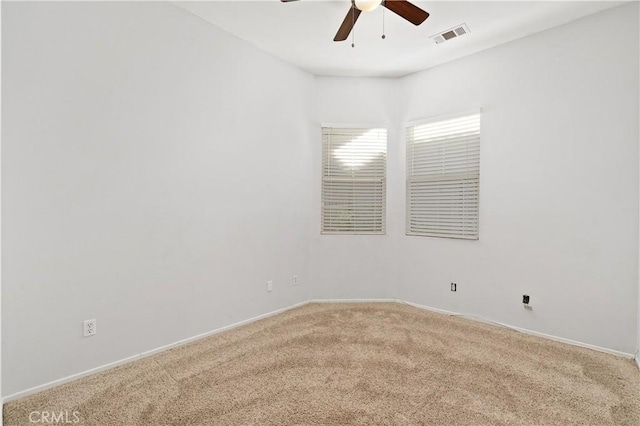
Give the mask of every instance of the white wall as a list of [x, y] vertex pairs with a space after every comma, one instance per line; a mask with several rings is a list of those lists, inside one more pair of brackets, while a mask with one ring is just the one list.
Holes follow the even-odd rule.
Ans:
[[[638, 302], [637, 307], [638, 313], [637, 336], [637, 342], [636, 355], [635, 359], [638, 366], [640, 369], [640, 269], [639, 270], [638, 291]], [[638, 7], [638, 22], [640, 22], [640, 7]], [[640, 73], [638, 73], [638, 79], [640, 80]], [[640, 268], [640, 257], [639, 259], [639, 268]], [[640, 255], [640, 246], [639, 248], [639, 257]], [[640, 145], [640, 137], [638, 141]], [[640, 171], [639, 173], [639, 180], [640, 178]], [[640, 162], [640, 156], [639, 158], [639, 164]], [[640, 127], [640, 122], [638, 126]], [[639, 85], [640, 87], [640, 81]], [[640, 128], [639, 132], [640, 134]], [[639, 242], [640, 245], [640, 239]], [[639, 151], [640, 153], [640, 148]]]
[[[626, 352], [636, 349], [639, 250], [638, 107], [638, 4], [628, 5], [402, 79], [312, 78], [169, 4], [145, 3], [3, 3], [2, 141], [2, 280], [3, 396], [311, 298], [400, 298], [435, 307], [472, 314], [558, 336]], [[484, 107], [481, 170], [481, 238], [476, 242], [404, 236], [404, 121], [478, 106]], [[370, 123], [389, 127], [386, 236], [320, 236], [320, 122]], [[98, 336], [82, 339], [81, 321], [97, 318]], [[627, 37], [612, 42], [600, 35], [626, 28]], [[531, 295], [534, 311], [525, 311], [519, 301], [524, 291]], [[265, 280], [274, 279], [274, 293], [265, 293]], [[293, 273], [301, 277], [300, 287], [290, 286]], [[449, 292], [449, 281], [458, 281], [459, 292]]]
[[[313, 77], [266, 54], [169, 3], [3, 3], [2, 88], [2, 205], [2, 280], [3, 396], [308, 299], [307, 298], [312, 174], [312, 118], [314, 107]], [[97, 318], [97, 336], [81, 338], [82, 320]], [[274, 279], [274, 292], [266, 293], [267, 279]], [[291, 286], [293, 274], [300, 275], [300, 286]]]
[[[397, 296], [397, 291], [387, 283], [394, 281], [397, 272], [394, 264], [388, 260], [393, 254], [393, 242], [402, 231], [394, 218], [398, 210], [393, 206], [398, 206], [400, 194], [388, 184], [387, 201], [387, 235], [351, 236], [321, 235], [321, 141], [319, 128], [321, 124], [368, 124], [388, 128], [388, 140], [396, 138], [397, 123], [400, 118], [397, 110], [393, 106], [397, 105], [398, 94], [397, 81], [393, 79], [376, 79], [316, 77], [316, 87], [318, 95], [317, 113], [319, 117], [317, 142], [314, 147], [314, 175], [315, 181], [313, 196], [313, 229], [310, 260], [311, 264], [312, 287], [311, 292], [312, 298], [328, 299], [379, 298], [391, 298]], [[398, 159], [397, 144], [388, 144], [388, 164]]]
[[[432, 307], [476, 315], [528, 329], [628, 353], [635, 352], [638, 288], [638, 35], [637, 4], [630, 4], [398, 80], [369, 80], [363, 85], [344, 78], [318, 78], [319, 121], [378, 120], [389, 123], [388, 198], [387, 236], [374, 237], [345, 237], [319, 236], [316, 228], [312, 243], [312, 295], [319, 297], [396, 297]], [[395, 123], [474, 108], [482, 106], [480, 241], [466, 241], [404, 236], [405, 165], [404, 132]], [[522, 309], [521, 294], [530, 294], [533, 311]], [[614, 33], [624, 27], [626, 36], [613, 41], [601, 35]], [[458, 293], [450, 293], [449, 282], [458, 282]], [[397, 103], [393, 101], [397, 83], [400, 95]], [[319, 170], [316, 174], [316, 194], [320, 185]], [[319, 224], [319, 205], [313, 222]]]
[[[2, 386], [1, 387], [2, 381], [2, 271], [2, 254], [1, 243], [0, 246], [0, 405], [3, 399]], [[0, 242], [1, 240], [2, 231], [1, 196], [2, 179], [0, 172]], [[2, 4], [0, 2], [0, 47], [2, 44]], [[0, 408], [0, 426], [3, 426], [3, 408]], [[2, 89], [1, 78], [0, 81], [0, 100], [2, 97]], [[1, 144], [1, 136], [0, 139], [0, 166], [1, 164]], [[2, 59], [0, 54], [0, 71], [2, 68]], [[0, 135], [2, 130], [2, 120], [0, 119]], [[0, 117], [2, 109], [0, 101]], [[1, 165], [0, 170], [1, 172]]]
[[[400, 264], [405, 297], [415, 302], [478, 315], [533, 330], [633, 354], [637, 323], [638, 241], [638, 38], [637, 3], [624, 6], [403, 79], [403, 119], [408, 120], [472, 106], [482, 106], [480, 237], [478, 242], [407, 238], [402, 251], [405, 255]], [[520, 302], [522, 293], [530, 294], [533, 311], [524, 310]], [[603, 35], [614, 33], [624, 27], [626, 34], [614, 43]], [[458, 293], [449, 292], [448, 281], [458, 281]]]

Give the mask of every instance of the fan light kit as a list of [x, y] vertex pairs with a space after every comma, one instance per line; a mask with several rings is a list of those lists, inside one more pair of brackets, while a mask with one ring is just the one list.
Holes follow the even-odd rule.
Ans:
[[358, 9], [362, 11], [367, 12], [371, 11], [377, 8], [382, 2], [382, 0], [354, 0], [355, 6]]
[[[407, 1], [403, 0], [351, 0], [351, 6], [346, 16], [334, 38], [336, 42], [346, 40], [353, 29], [357, 20], [362, 12], [369, 12], [381, 6], [395, 13], [406, 20], [417, 26], [423, 23], [429, 17], [429, 13]], [[298, 0], [280, 0], [283, 2], [290, 2]], [[384, 31], [384, 20], [383, 22], [383, 33]], [[385, 38], [384, 33], [382, 38]]]

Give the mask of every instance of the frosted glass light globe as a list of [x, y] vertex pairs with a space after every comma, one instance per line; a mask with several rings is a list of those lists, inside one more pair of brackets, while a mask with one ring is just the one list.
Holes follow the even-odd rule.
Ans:
[[356, 8], [362, 11], [367, 12], [371, 11], [378, 7], [381, 4], [382, 0], [355, 0], [355, 4]]

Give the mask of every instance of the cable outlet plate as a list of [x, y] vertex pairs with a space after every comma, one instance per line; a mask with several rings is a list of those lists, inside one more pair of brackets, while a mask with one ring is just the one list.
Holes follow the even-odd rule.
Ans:
[[83, 337], [87, 337], [95, 335], [97, 331], [97, 326], [96, 321], [95, 319], [91, 319], [89, 320], [85, 320], [83, 323]]

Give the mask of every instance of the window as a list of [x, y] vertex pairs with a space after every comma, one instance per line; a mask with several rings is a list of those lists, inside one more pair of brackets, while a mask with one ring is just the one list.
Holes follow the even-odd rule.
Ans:
[[322, 152], [322, 197], [321, 228], [323, 234], [385, 234], [386, 177], [387, 136], [386, 129], [337, 128], [323, 127]]
[[407, 235], [468, 239], [478, 239], [479, 231], [479, 159], [480, 137], [480, 113], [443, 120], [431, 121], [407, 128]]

